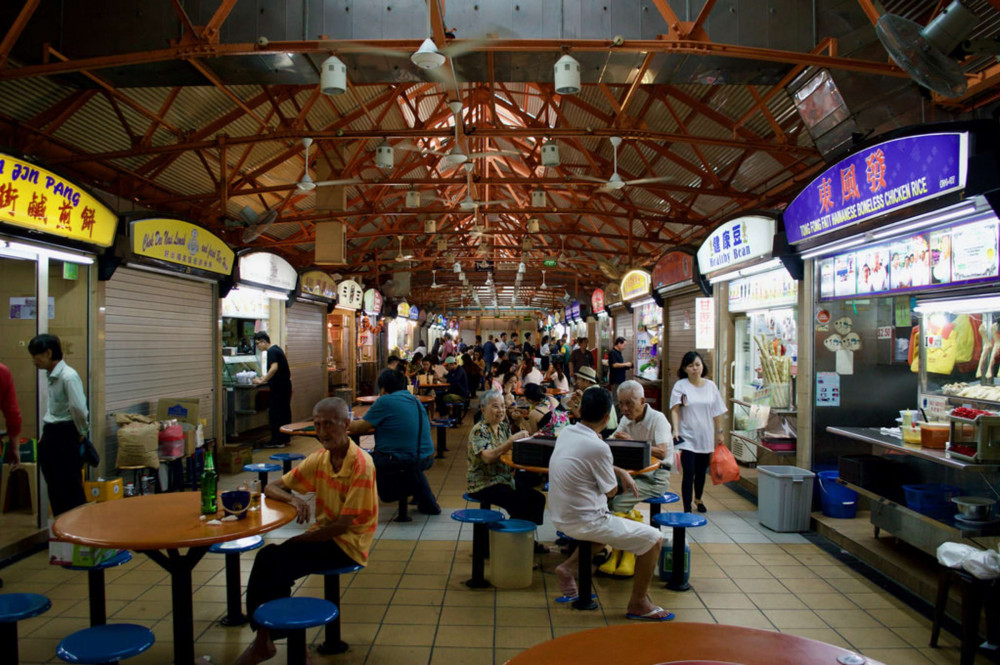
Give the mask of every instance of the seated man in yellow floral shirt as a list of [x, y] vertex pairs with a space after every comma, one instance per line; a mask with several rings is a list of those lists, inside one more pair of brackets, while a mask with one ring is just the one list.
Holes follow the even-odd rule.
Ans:
[[496, 390], [488, 390], [480, 397], [480, 407], [484, 418], [472, 428], [468, 450], [468, 471], [467, 478], [469, 495], [475, 499], [497, 505], [505, 509], [512, 518], [528, 520], [536, 524], [542, 524], [545, 504], [545, 495], [529, 487], [517, 486], [508, 467], [499, 458], [512, 447], [514, 441], [530, 436], [523, 429], [512, 436], [505, 420], [506, 410], [502, 393]]
[[[263, 493], [269, 498], [290, 503], [296, 508], [298, 523], [304, 523], [310, 520], [310, 505], [289, 490], [302, 493], [315, 492], [316, 521], [306, 532], [277, 545], [268, 545], [257, 553], [247, 587], [247, 611], [250, 616], [263, 603], [290, 595], [295, 580], [311, 573], [357, 564], [366, 565], [378, 520], [378, 500], [376, 491], [374, 466], [371, 457], [350, 439], [347, 430], [352, 418], [347, 404], [339, 398], [328, 398], [318, 402], [313, 411], [316, 435], [323, 449], [309, 455], [299, 466], [266, 486]], [[252, 623], [257, 632], [255, 640], [237, 660], [235, 665], [253, 665], [273, 657], [276, 651], [272, 639], [280, 636]]]

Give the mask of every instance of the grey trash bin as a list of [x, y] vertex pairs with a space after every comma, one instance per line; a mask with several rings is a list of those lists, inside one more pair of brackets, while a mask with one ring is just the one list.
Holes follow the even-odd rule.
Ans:
[[791, 466], [758, 466], [758, 519], [762, 525], [776, 532], [797, 532], [809, 530], [813, 484], [815, 474], [805, 469]]

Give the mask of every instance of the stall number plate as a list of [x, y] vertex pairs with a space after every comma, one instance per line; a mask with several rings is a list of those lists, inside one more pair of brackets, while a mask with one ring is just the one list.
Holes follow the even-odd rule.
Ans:
[[877, 327], [877, 339], [892, 339], [892, 326], [885, 326], [883, 327]]

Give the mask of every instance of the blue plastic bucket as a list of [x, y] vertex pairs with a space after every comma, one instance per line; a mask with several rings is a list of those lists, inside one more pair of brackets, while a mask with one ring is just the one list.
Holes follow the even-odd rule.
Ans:
[[829, 517], [847, 519], [854, 518], [857, 510], [858, 493], [837, 483], [839, 476], [839, 471], [822, 471], [817, 474], [819, 478], [819, 483], [821, 490], [822, 514]]

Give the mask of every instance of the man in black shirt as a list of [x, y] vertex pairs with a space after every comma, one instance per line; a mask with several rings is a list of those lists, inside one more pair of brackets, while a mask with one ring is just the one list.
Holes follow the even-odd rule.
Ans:
[[627, 342], [624, 337], [619, 336], [615, 340], [614, 346], [609, 352], [608, 356], [609, 378], [608, 390], [611, 392], [616, 406], [617, 406], [617, 387], [626, 381], [626, 370], [632, 367], [632, 363], [624, 360], [623, 352]]
[[288, 445], [291, 436], [280, 432], [281, 426], [291, 423], [292, 419], [290, 403], [292, 389], [289, 365], [284, 351], [279, 347], [270, 343], [269, 335], [262, 331], [254, 334], [254, 340], [258, 350], [266, 353], [267, 371], [265, 376], [254, 380], [255, 384], [267, 383], [270, 390], [268, 414], [272, 440], [263, 447], [270, 448], [282, 448]]
[[527, 331], [524, 335], [523, 350], [524, 354], [530, 354], [535, 357], [537, 354], [535, 347], [531, 344], [531, 333]]
[[585, 337], [581, 337], [577, 340], [579, 346], [573, 351], [570, 357], [571, 372], [571, 376], [575, 376], [578, 371], [583, 367], [593, 367], [592, 357], [588, 349], [589, 343], [589, 339]]

